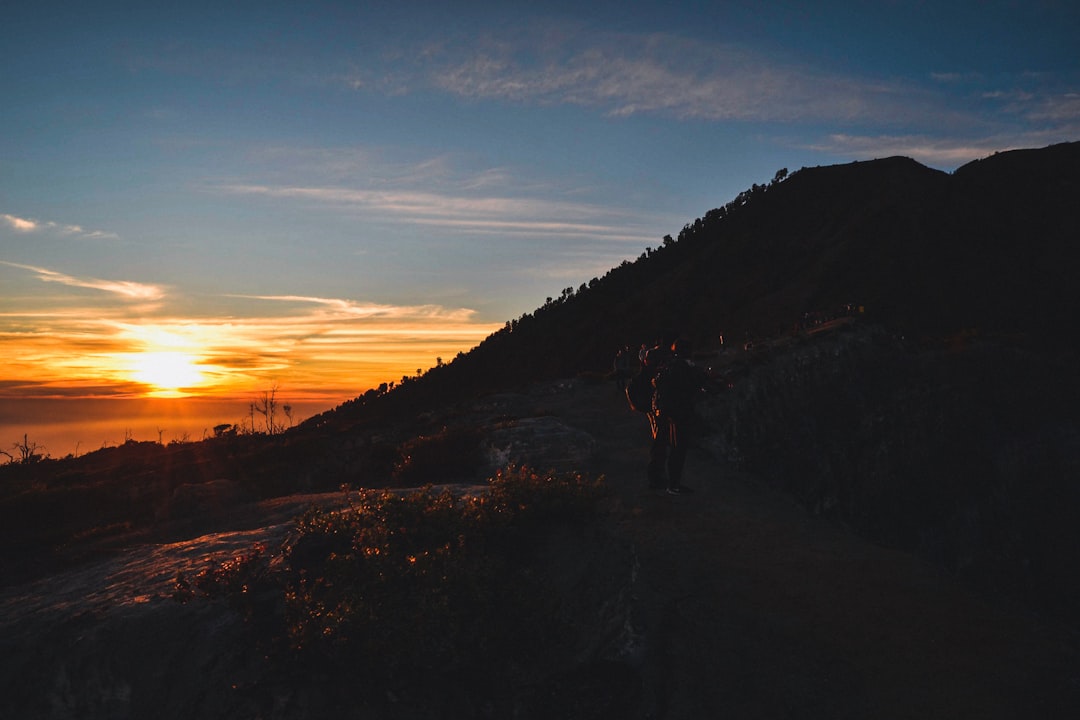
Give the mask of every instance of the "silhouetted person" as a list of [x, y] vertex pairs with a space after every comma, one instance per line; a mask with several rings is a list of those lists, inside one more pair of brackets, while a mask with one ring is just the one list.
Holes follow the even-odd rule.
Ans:
[[690, 361], [689, 341], [679, 339], [665, 346], [663, 341], [646, 354], [646, 364], [654, 373], [654, 388], [653, 409], [649, 416], [653, 441], [651, 446], [648, 473], [649, 488], [656, 490], [664, 490], [673, 495], [687, 494], [693, 491], [682, 484], [682, 475], [689, 443], [696, 423], [694, 403], [703, 391], [706, 380], [705, 373]]

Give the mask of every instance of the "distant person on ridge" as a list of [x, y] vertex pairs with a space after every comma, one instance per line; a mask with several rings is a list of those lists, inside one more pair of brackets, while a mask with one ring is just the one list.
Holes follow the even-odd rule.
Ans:
[[690, 360], [691, 348], [688, 340], [680, 339], [668, 342], [668, 336], [646, 354], [646, 365], [653, 373], [654, 394], [652, 411], [649, 416], [653, 441], [650, 450], [648, 480], [650, 489], [663, 490], [672, 495], [690, 494], [692, 490], [682, 484], [683, 467], [696, 420], [694, 402], [702, 394], [707, 375]]
[[[694, 394], [701, 388], [705, 379], [704, 373], [691, 363], [689, 345], [686, 340], [677, 340], [678, 335], [670, 331], [664, 334], [654, 347], [645, 353], [642, 371], [652, 385], [652, 403], [647, 410], [652, 441], [649, 451], [648, 482], [651, 490], [666, 491], [672, 494], [686, 494], [691, 490], [683, 485], [683, 466], [686, 460], [687, 436], [692, 423]], [[697, 385], [696, 389], [686, 390], [685, 386]]]

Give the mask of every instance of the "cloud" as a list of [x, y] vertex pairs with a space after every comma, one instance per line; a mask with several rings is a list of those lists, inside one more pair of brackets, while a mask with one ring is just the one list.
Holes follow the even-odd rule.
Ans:
[[541, 104], [570, 104], [601, 109], [610, 115], [661, 114], [683, 119], [753, 121], [894, 121], [899, 117], [916, 117], [914, 106], [933, 99], [909, 83], [868, 80], [820, 70], [807, 65], [784, 61], [734, 45], [709, 45], [680, 37], [664, 35], [621, 35], [596, 38], [581, 48], [569, 42], [560, 47], [543, 48], [496, 42], [481, 43], [462, 57], [443, 57], [444, 66], [431, 68], [431, 83], [439, 89], [459, 96]]
[[158, 300], [164, 297], [165, 293], [164, 289], [160, 286], [130, 281], [117, 281], [92, 278], [80, 278], [44, 268], [8, 262], [0, 260], [0, 264], [29, 271], [37, 275], [38, 279], [44, 282], [53, 282], [68, 286], [92, 289], [120, 296], [126, 299], [147, 301]]
[[[637, 242], [655, 239], [656, 233], [639, 229], [657, 225], [655, 219], [621, 209], [574, 202], [529, 198], [451, 195], [427, 191], [403, 190], [371, 190], [342, 187], [250, 185], [237, 184], [220, 187], [223, 191], [234, 194], [307, 200], [370, 213], [391, 216], [396, 220], [421, 225], [436, 225], [464, 232], [624, 239]], [[481, 190], [485, 182], [475, 186]]]
[[1039, 98], [1027, 112], [1026, 117], [1033, 121], [1046, 121], [1068, 125], [1075, 129], [1080, 123], [1080, 92], [1065, 92], [1058, 94], [1053, 94]]
[[952, 84], [978, 82], [984, 79], [983, 74], [975, 72], [932, 72], [929, 77], [936, 82], [943, 84]]
[[973, 74], [958, 77], [949, 81], [971, 83], [967, 88], [970, 99], [976, 99], [983, 110], [967, 126], [951, 132], [945, 127], [939, 128], [939, 135], [932, 132], [892, 134], [835, 133], [818, 142], [802, 145], [807, 149], [860, 158], [900, 155], [911, 157], [923, 163], [945, 167], [953, 167], [1000, 151], [1074, 141], [1080, 136], [1080, 91], [1053, 78], [1031, 72], [991, 78]]
[[17, 217], [9, 214], [0, 214], [0, 220], [2, 220], [14, 230], [17, 232], [24, 232], [26, 233], [33, 232], [39, 229], [39, 224], [35, 221]]
[[76, 235], [86, 238], [116, 238], [117, 234], [100, 231], [87, 231], [79, 225], [63, 224], [51, 221], [41, 221], [19, 217], [9, 214], [0, 214], [0, 220], [16, 232], [23, 233], [30, 233], [50, 231], [63, 235]]
[[936, 138], [924, 135], [885, 135], [869, 136], [834, 134], [819, 142], [807, 145], [806, 149], [863, 159], [903, 156], [912, 158], [924, 164], [945, 168], [954, 168], [971, 161], [986, 157], [996, 152], [1053, 143], [1040, 134], [1028, 134], [1021, 136], [996, 136], [979, 139]]
[[320, 319], [325, 320], [333, 316], [339, 319], [355, 319], [388, 320], [399, 322], [406, 320], [421, 320], [425, 321], [442, 320], [453, 322], [468, 322], [475, 314], [474, 310], [463, 308], [450, 309], [437, 305], [430, 304], [415, 306], [404, 306], [369, 303], [360, 303], [345, 299], [290, 295], [239, 295], [234, 297], [299, 304], [312, 304], [324, 307], [330, 312]]
[[[501, 326], [477, 321], [475, 310], [430, 304], [407, 306], [363, 302], [342, 298], [283, 294], [233, 296], [214, 313], [200, 316], [148, 316], [127, 304], [104, 315], [73, 307], [45, 310], [35, 309], [0, 313], [0, 339], [9, 355], [0, 387], [0, 397], [25, 394], [27, 385], [40, 385], [39, 395], [69, 395], [67, 388], [96, 388], [94, 395], [139, 395], [146, 392], [146, 386], [134, 381], [147, 354], [180, 354], [199, 371], [199, 395], [236, 396], [273, 382], [289, 387], [290, 393], [324, 394], [352, 387], [356, 393], [416, 371], [418, 364], [434, 365], [436, 357], [451, 357], [474, 346]], [[244, 307], [239, 299], [255, 300], [256, 304]]]

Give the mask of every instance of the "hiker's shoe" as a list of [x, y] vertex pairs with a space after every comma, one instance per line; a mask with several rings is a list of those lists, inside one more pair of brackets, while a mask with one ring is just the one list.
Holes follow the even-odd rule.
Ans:
[[683, 495], [688, 495], [693, 493], [692, 489], [683, 485], [678, 485], [676, 486], [672, 486], [667, 488], [667, 493], [670, 495], [680, 496]]

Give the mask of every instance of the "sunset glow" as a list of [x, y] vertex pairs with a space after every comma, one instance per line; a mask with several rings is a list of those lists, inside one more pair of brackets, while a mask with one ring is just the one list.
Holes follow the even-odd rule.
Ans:
[[139, 382], [149, 385], [152, 389], [148, 394], [152, 396], [166, 397], [182, 395], [181, 390], [191, 391], [204, 381], [204, 377], [194, 357], [185, 353], [170, 351], [140, 353], [133, 358], [133, 378]]
[[[157, 3], [13, 3], [0, 22], [0, 354], [0, 445], [28, 431], [27, 405], [43, 404], [42, 421], [90, 424], [106, 400], [111, 418], [122, 403], [246, 403], [270, 386], [291, 402], [328, 407], [454, 358], [511, 321], [635, 258], [778, 171], [900, 155], [944, 171], [1009, 148], [1037, 147], [1080, 138], [1080, 12], [1075, 3], [620, 3], [348, 3], [332, 1], [312, 5], [210, 3], [181, 13]], [[82, 400], [87, 414], [53, 409]]]
[[[150, 311], [126, 297], [106, 294], [92, 311], [79, 308], [87, 301], [79, 294], [53, 296], [54, 309], [0, 313], [0, 336], [9, 357], [0, 397], [242, 397], [275, 384], [296, 399], [351, 398], [374, 386], [415, 374], [474, 346], [501, 325], [476, 322], [472, 311], [431, 306], [388, 306], [332, 298], [279, 296], [237, 298], [233, 302], [248, 312], [245, 316], [180, 318], [163, 314], [169, 303], [184, 303], [184, 298], [163, 293], [160, 309]], [[0, 279], [19, 272], [0, 265]], [[149, 313], [162, 315], [156, 321], [140, 316]]]

